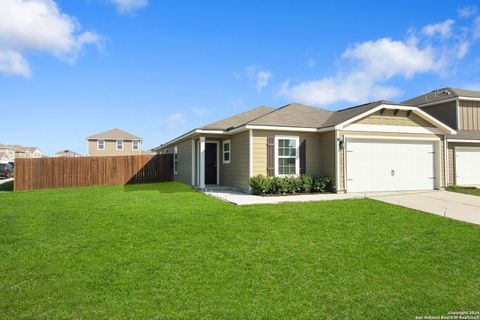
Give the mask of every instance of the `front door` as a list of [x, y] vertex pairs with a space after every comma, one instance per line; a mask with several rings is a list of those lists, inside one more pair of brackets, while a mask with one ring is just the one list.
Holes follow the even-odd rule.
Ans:
[[215, 143], [206, 143], [205, 148], [205, 184], [217, 184], [217, 144]]

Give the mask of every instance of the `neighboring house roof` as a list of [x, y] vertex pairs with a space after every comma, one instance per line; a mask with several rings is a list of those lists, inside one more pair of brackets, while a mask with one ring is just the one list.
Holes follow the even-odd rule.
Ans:
[[414, 105], [420, 105], [435, 102], [439, 102], [445, 100], [459, 97], [480, 98], [480, 92], [478, 91], [469, 90], [456, 88], [447, 87], [440, 89], [434, 90], [430, 92], [410, 99], [403, 102], [403, 104]]
[[238, 127], [265, 115], [277, 109], [266, 106], [260, 106], [255, 108], [241, 113], [209, 124], [202, 127], [199, 129], [215, 129], [226, 130]]
[[13, 145], [10, 145], [0, 144], [0, 148], [3, 149], [11, 149], [18, 153], [33, 152], [37, 150], [41, 150], [37, 147], [25, 147], [17, 144]]
[[88, 140], [109, 139], [114, 139], [133, 140], [141, 140], [143, 139], [139, 137], [127, 132], [117, 128], [115, 128], [110, 130], [93, 135], [86, 138]]
[[67, 150], [60, 151], [54, 154], [57, 156], [79, 156], [77, 157], [82, 156], [78, 153], [73, 151], [67, 149]]
[[480, 140], [480, 131], [462, 130], [457, 130], [457, 134], [453, 134], [447, 135], [448, 140], [449, 139], [462, 140]]

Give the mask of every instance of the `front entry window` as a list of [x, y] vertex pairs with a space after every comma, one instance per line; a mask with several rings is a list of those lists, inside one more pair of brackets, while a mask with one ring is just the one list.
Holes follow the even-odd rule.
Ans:
[[298, 151], [299, 143], [299, 137], [276, 137], [276, 175], [294, 175], [299, 173]]

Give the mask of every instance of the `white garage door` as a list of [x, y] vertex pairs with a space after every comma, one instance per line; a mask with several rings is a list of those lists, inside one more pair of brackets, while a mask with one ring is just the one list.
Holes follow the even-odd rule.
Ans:
[[347, 140], [346, 147], [346, 158], [347, 192], [383, 191], [420, 190], [431, 190], [435, 188], [435, 149], [434, 142], [426, 141], [395, 141], [373, 140]]
[[455, 150], [456, 160], [455, 158], [456, 174], [456, 184], [461, 185], [480, 185], [480, 171], [479, 167], [480, 163], [480, 148], [471, 147], [473, 148], [465, 147], [456, 147]]

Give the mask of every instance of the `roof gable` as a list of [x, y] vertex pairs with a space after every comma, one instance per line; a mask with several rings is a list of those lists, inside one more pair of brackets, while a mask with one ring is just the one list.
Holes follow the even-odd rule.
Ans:
[[141, 140], [143, 139], [139, 137], [127, 132], [117, 128], [115, 128], [110, 130], [93, 135], [86, 138], [87, 140], [106, 139], [116, 139], [135, 140]]

